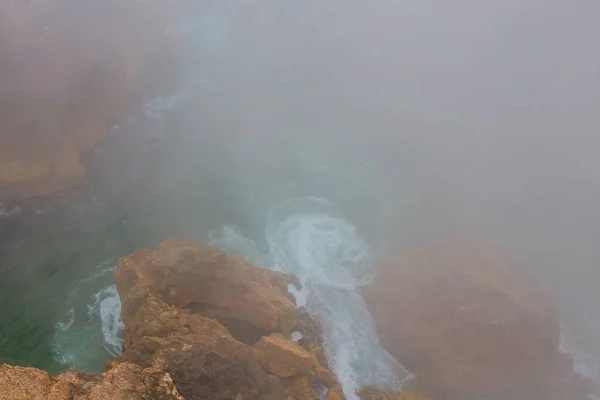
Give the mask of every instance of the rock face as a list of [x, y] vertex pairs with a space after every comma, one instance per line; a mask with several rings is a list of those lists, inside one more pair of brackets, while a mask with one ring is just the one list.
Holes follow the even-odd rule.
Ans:
[[117, 362], [128, 362], [145, 367], [159, 365], [170, 374], [180, 394], [186, 399], [215, 399], [274, 400], [283, 399], [300, 400], [312, 398], [311, 384], [324, 384], [329, 390], [329, 399], [339, 398], [340, 387], [334, 375], [321, 365], [314, 354], [300, 347], [288, 337], [296, 321], [296, 308], [289, 296], [287, 285], [295, 281], [292, 277], [258, 267], [241, 258], [229, 255], [219, 250], [187, 242], [165, 241], [154, 250], [141, 252], [121, 259], [114, 275], [122, 304], [122, 315], [126, 328], [126, 338], [123, 354]]
[[374, 317], [382, 345], [408, 368], [418, 375], [416, 385], [433, 399], [455, 400], [498, 400], [503, 399], [558, 400], [585, 398], [583, 383], [572, 371], [572, 361], [559, 352], [560, 334], [556, 308], [551, 297], [531, 280], [514, 271], [497, 250], [478, 242], [462, 238], [452, 238], [427, 247], [419, 248], [401, 254], [386, 265], [365, 292], [365, 299]]
[[[296, 309], [287, 291], [287, 285], [293, 281], [291, 277], [255, 266], [240, 258], [228, 255], [219, 250], [186, 242], [168, 241], [162, 243], [154, 250], [141, 252], [121, 259], [115, 273], [116, 282], [122, 304], [122, 316], [127, 330], [123, 355], [106, 365], [107, 371], [97, 376], [69, 370], [54, 378], [37, 369], [4, 366], [0, 367], [0, 399], [69, 400], [159, 399], [172, 400], [305, 400], [314, 399], [343, 400], [340, 386], [334, 374], [321, 364], [320, 347], [307, 340], [302, 348], [288, 337], [293, 325], [314, 326], [314, 322], [296, 324]], [[324, 398], [318, 395], [314, 388], [325, 389]], [[253, 344], [244, 343], [250, 337]]]
[[13, 367], [5, 365], [0, 366], [0, 400], [136, 400], [149, 399], [184, 400], [176, 389], [170, 376], [159, 368], [142, 368], [136, 365], [128, 363], [123, 363], [99, 376], [96, 376], [73, 372], [64, 372], [53, 378], [43, 371], [31, 368]]
[[273, 334], [268, 336], [263, 337], [255, 346], [264, 356], [264, 366], [267, 371], [277, 376], [284, 377], [290, 377], [309, 374], [314, 367], [312, 355], [309, 352], [287, 338], [279, 334]]
[[[286, 393], [278, 378], [263, 369], [262, 355], [252, 347], [236, 339], [217, 319], [222, 316], [241, 337], [247, 337], [240, 327], [246, 326], [253, 335], [259, 329], [267, 334], [288, 332], [295, 319], [295, 306], [287, 296], [286, 283], [292, 280], [282, 274], [257, 267], [240, 258], [227, 255], [219, 250], [184, 242], [169, 241], [161, 243], [154, 251], [144, 251], [121, 259], [115, 274], [117, 287], [122, 300], [122, 315], [126, 328], [125, 351], [121, 359], [143, 365], [162, 364], [172, 375], [182, 395], [187, 399], [233, 399], [240, 393], [245, 400], [260, 399], [285, 399]], [[239, 306], [249, 314], [243, 315], [232, 309]], [[235, 315], [240, 315], [240, 320], [235, 320]]]
[[368, 389], [363, 389], [359, 392], [359, 396], [361, 400], [428, 400], [426, 397], [420, 394], [407, 393], [391, 392], [387, 392], [366, 388]]
[[0, 154], [0, 198], [16, 199], [53, 193], [69, 186], [81, 183], [85, 177], [85, 170], [80, 160], [81, 153], [91, 148], [115, 122], [124, 117], [145, 93], [156, 91], [157, 86], [148, 84], [150, 77], [157, 82], [163, 77], [163, 55], [167, 38], [165, 28], [176, 19], [177, 3], [161, 0], [97, 0], [80, 2], [68, 0], [32, 0], [28, 1], [3, 1], [0, 5]]
[[295, 322], [296, 308], [288, 293], [287, 286], [293, 281], [290, 277], [252, 265], [245, 259], [227, 254], [219, 250], [184, 242], [168, 241], [160, 244], [156, 250], [138, 253], [121, 259], [116, 274], [116, 282], [123, 300], [123, 319], [132, 325], [138, 316], [138, 302], [132, 297], [138, 295], [140, 290], [160, 296], [167, 304], [207, 317], [214, 318], [227, 328], [237, 339], [247, 343], [254, 343], [264, 335], [277, 332], [288, 337]]

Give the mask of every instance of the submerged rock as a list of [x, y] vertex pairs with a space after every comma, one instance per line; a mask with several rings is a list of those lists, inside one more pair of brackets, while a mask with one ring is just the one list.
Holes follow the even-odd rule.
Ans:
[[70, 186], [82, 183], [87, 173], [81, 162], [81, 154], [95, 145], [116, 121], [123, 118], [146, 95], [160, 89], [156, 82], [167, 82], [165, 71], [166, 28], [177, 16], [177, 3], [163, 0], [96, 1], [31, 0], [27, 1], [4, 1], [0, 3], [0, 117], [0, 199], [18, 199], [51, 194]]
[[479, 242], [461, 238], [452, 238], [432, 245], [402, 253], [385, 265], [365, 292], [365, 299], [376, 323], [382, 346], [418, 376], [414, 384], [434, 399], [455, 400], [555, 399], [560, 400], [585, 398], [585, 383], [573, 372], [572, 361], [559, 351], [560, 329], [557, 320], [557, 310], [552, 297], [531, 279], [515, 271], [499, 251]]

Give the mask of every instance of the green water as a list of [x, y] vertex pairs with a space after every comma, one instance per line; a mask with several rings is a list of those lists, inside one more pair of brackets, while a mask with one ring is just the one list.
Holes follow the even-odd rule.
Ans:
[[[143, 235], [136, 233], [127, 223], [127, 217], [114, 212], [110, 213], [87, 199], [81, 198], [59, 211], [29, 216], [23, 215], [1, 220], [2, 230], [11, 232], [10, 239], [4, 240], [0, 252], [0, 272], [2, 277], [0, 284], [0, 362], [43, 368], [53, 373], [74, 366], [96, 373], [111, 356], [103, 347], [101, 324], [98, 316], [88, 315], [87, 305], [92, 302], [94, 294], [112, 283], [112, 275], [102, 271], [113, 265], [116, 257], [134, 250], [143, 244]], [[72, 306], [76, 311], [76, 318], [73, 322], [71, 337], [60, 337], [60, 323], [69, 322], [69, 312]]]

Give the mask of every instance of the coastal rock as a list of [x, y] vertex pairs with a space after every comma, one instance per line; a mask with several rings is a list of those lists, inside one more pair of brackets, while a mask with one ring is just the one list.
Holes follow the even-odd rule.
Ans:
[[179, 394], [170, 376], [159, 368], [145, 368], [129, 363], [123, 363], [99, 376], [89, 375], [72, 371], [68, 371], [60, 374], [55, 378], [50, 377], [46, 372], [32, 368], [13, 367], [5, 365], [0, 366], [0, 400], [139, 400], [148, 399], [185, 400]]
[[163, 68], [168, 37], [165, 28], [177, 19], [177, 3], [164, 0], [131, 0], [126, 2], [113, 0], [76, 2], [65, 0], [32, 0], [28, 1], [5, 1], [0, 4], [0, 117], [0, 199], [17, 199], [50, 194], [84, 181], [87, 172], [81, 162], [81, 153], [90, 149], [105, 135], [112, 124], [121, 119], [145, 96], [162, 88], [155, 82], [166, 82], [168, 74]]
[[0, 365], [0, 400], [18, 400], [22, 399], [41, 400], [46, 400], [50, 392], [51, 380], [48, 374], [44, 371], [32, 368], [17, 367], [5, 365]]
[[246, 343], [254, 343], [264, 335], [279, 333], [288, 338], [295, 323], [296, 308], [287, 290], [287, 285], [294, 281], [291, 277], [253, 265], [243, 258], [229, 255], [220, 250], [188, 242], [165, 241], [152, 251], [141, 252], [121, 259], [115, 277], [123, 303], [122, 315], [125, 322], [132, 321], [137, 318], [138, 301], [131, 301], [132, 292], [136, 297], [140, 291], [158, 295], [165, 303], [198, 315], [214, 318], [227, 328], [235, 338]]
[[426, 397], [420, 394], [409, 393], [393, 392], [377, 390], [375, 389], [366, 388], [361, 390], [358, 394], [361, 400], [428, 400]]
[[122, 315], [126, 328], [124, 353], [117, 362], [130, 362], [143, 366], [160, 364], [168, 371], [182, 396], [188, 399], [233, 399], [240, 395], [245, 400], [291, 399], [302, 400], [294, 390], [300, 380], [308, 383], [325, 382], [328, 388], [339, 389], [339, 384], [332, 373], [321, 366], [313, 355], [290, 340], [289, 335], [296, 321], [296, 309], [287, 291], [287, 286], [295, 280], [281, 273], [260, 268], [239, 257], [229, 255], [219, 250], [189, 242], [165, 241], [154, 250], [141, 252], [121, 259], [115, 272], [116, 283], [122, 302]]
[[[307, 400], [311, 399], [344, 400], [341, 387], [334, 374], [320, 363], [322, 349], [309, 339], [301, 346], [289, 339], [289, 332], [296, 321], [296, 310], [287, 293], [287, 285], [294, 279], [280, 273], [259, 268], [240, 258], [228, 255], [219, 250], [187, 242], [167, 241], [153, 249], [121, 258], [115, 272], [115, 280], [121, 299], [122, 318], [127, 330], [122, 356], [108, 363], [102, 375], [91, 375], [69, 370], [53, 378], [41, 370], [6, 366], [0, 367], [0, 400], [26, 399], [55, 400], [161, 399], [170, 400]], [[309, 338], [321, 329], [305, 315], [300, 323]], [[251, 346], [238, 338], [253, 337], [264, 331]], [[230, 308], [240, 307], [246, 315]], [[234, 328], [224, 326], [220, 319]], [[248, 329], [251, 335], [246, 335], [243, 329]]]
[[264, 365], [266, 370], [276, 376], [285, 378], [300, 375], [307, 375], [314, 369], [312, 355], [297, 344], [280, 334], [274, 334], [263, 337], [255, 346], [264, 356]]
[[553, 399], [560, 400], [585, 398], [584, 382], [572, 371], [572, 361], [559, 351], [560, 335], [556, 307], [551, 296], [531, 279], [516, 271], [497, 249], [475, 240], [464, 238], [450, 238], [434, 244], [402, 253], [386, 264], [365, 291], [365, 299], [376, 323], [382, 345], [411, 371], [418, 374], [414, 384], [432, 398], [448, 400]]

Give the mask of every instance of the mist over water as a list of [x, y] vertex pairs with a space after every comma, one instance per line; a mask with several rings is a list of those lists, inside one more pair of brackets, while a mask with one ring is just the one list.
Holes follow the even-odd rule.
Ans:
[[561, 308], [563, 351], [573, 354], [577, 371], [600, 381], [599, 245], [600, 229], [600, 115], [600, 45], [597, 39], [600, 4], [508, 0], [500, 3], [408, 1], [192, 1], [178, 25], [169, 27], [169, 34], [176, 38], [184, 84], [165, 97], [150, 98], [127, 119], [114, 126], [107, 139], [85, 158], [92, 189], [59, 209], [32, 211], [0, 204], [0, 360], [57, 371], [69, 367], [99, 372], [104, 362], [120, 352], [122, 325], [111, 273], [116, 258], [171, 237], [199, 240], [244, 256], [262, 266], [297, 274], [303, 285], [302, 299], [325, 328], [327, 354], [348, 395], [358, 386], [370, 384], [397, 388], [402, 382], [391, 377], [403, 368], [380, 348], [357, 288], [367, 283], [381, 260], [404, 248], [456, 232], [483, 236], [507, 251], [554, 293]]
[[[242, 255], [260, 265], [297, 276], [303, 288], [290, 288], [296, 297], [297, 305], [306, 307], [322, 326], [324, 333], [324, 346], [331, 369], [337, 376], [348, 399], [358, 399], [356, 392], [362, 387], [374, 387], [397, 391], [413, 376], [402, 365], [379, 346], [373, 323], [361, 296], [358, 291], [361, 286], [368, 283], [375, 271], [368, 244], [362, 239], [350, 221], [346, 220], [337, 205], [324, 199], [312, 197], [304, 197], [283, 201], [272, 206], [265, 222], [265, 236], [257, 242], [245, 237], [235, 227], [225, 226], [211, 234], [209, 243], [230, 252]], [[266, 254], [261, 254], [259, 242], [266, 243]]]

